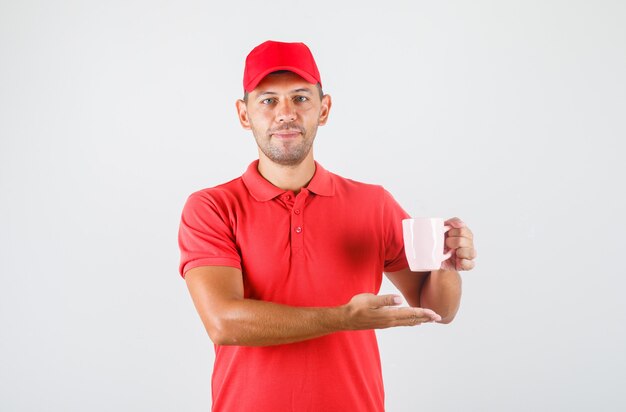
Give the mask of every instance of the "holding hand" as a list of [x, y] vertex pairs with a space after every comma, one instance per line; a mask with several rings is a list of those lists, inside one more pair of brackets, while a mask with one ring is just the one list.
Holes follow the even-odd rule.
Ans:
[[474, 268], [475, 264], [474, 260], [477, 255], [473, 241], [473, 233], [460, 218], [455, 217], [445, 221], [445, 224], [452, 227], [446, 234], [445, 246], [452, 251], [452, 255], [448, 260], [444, 261], [441, 268], [444, 270], [454, 270], [458, 271], [465, 270], [470, 270]]

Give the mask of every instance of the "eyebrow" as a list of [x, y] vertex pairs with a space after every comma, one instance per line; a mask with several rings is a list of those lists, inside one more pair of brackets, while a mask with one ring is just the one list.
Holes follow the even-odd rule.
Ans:
[[[311, 90], [306, 88], [300, 88], [298, 89], [293, 90], [289, 93], [302, 93], [313, 94]], [[270, 91], [265, 91], [261, 93], [257, 96], [260, 97], [266, 95], [277, 95], [278, 93]]]

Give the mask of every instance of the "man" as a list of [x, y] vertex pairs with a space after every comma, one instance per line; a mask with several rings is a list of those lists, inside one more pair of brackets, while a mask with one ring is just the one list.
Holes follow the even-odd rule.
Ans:
[[[475, 255], [471, 231], [456, 217], [445, 222], [454, 227], [447, 233], [446, 246], [454, 252], [441, 271], [410, 272], [404, 253], [401, 220], [409, 216], [383, 187], [351, 181], [329, 172], [314, 160], [312, 146], [318, 127], [327, 123], [332, 99], [322, 92], [320, 75], [313, 57], [305, 44], [267, 41], [253, 49], [247, 57], [244, 75], [244, 99], [236, 102], [239, 121], [244, 128], [252, 131], [258, 146], [259, 156], [241, 177], [221, 185], [193, 193], [188, 199], [182, 214], [179, 236], [181, 252], [180, 273], [186, 280], [193, 302], [214, 345], [216, 354], [212, 381], [213, 411], [383, 411], [384, 395], [380, 362], [374, 329], [417, 325], [427, 322], [449, 323], [454, 318], [460, 303], [461, 280], [457, 271], [473, 269]], [[400, 295], [377, 296], [384, 272], [412, 307], [399, 307]]]

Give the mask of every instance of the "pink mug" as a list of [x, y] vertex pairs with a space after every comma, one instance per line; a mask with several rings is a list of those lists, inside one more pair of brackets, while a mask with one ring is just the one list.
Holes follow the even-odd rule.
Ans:
[[444, 219], [439, 218], [417, 217], [419, 218], [405, 219], [402, 221], [405, 252], [409, 265], [411, 271], [426, 271], [439, 270], [443, 262], [451, 257], [452, 251], [444, 254], [445, 238], [445, 233], [452, 227], [444, 225]]

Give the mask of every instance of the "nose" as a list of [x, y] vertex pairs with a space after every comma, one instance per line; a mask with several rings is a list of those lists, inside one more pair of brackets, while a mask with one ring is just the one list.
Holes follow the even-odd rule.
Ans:
[[277, 106], [277, 120], [279, 123], [290, 122], [295, 121], [297, 116], [296, 115], [295, 104], [289, 99], [282, 99]]

